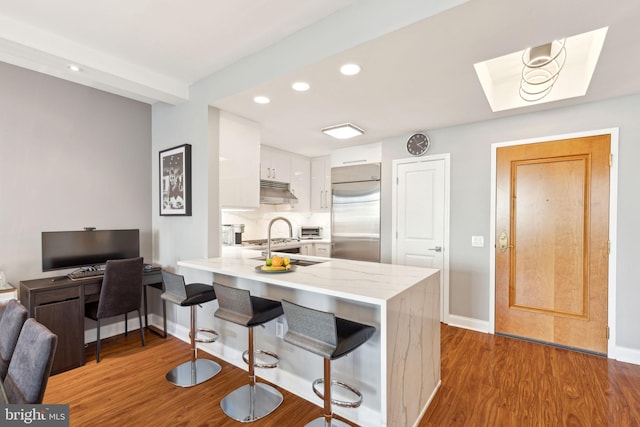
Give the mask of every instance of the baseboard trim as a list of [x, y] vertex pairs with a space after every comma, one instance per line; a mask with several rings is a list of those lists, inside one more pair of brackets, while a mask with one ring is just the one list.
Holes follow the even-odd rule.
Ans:
[[622, 362], [629, 363], [637, 365], [640, 365], [640, 350], [633, 349], [620, 346], [616, 346], [615, 355], [615, 360]]
[[461, 316], [453, 315], [448, 315], [446, 323], [452, 326], [459, 327], [485, 333], [489, 333], [489, 325], [488, 321], [483, 321], [476, 319]]

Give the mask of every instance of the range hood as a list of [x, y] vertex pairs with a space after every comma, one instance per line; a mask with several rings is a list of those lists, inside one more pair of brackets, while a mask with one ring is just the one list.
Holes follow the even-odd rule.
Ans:
[[260, 204], [271, 204], [275, 205], [280, 204], [297, 204], [298, 200], [290, 189], [290, 184], [280, 182], [261, 180], [260, 183]]

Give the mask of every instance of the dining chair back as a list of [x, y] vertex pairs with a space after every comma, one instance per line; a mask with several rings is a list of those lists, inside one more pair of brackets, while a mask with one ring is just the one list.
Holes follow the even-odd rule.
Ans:
[[121, 315], [125, 315], [125, 335], [127, 335], [127, 314], [132, 311], [137, 311], [139, 320], [141, 342], [144, 347], [144, 333], [141, 315], [142, 295], [143, 257], [107, 261], [100, 294], [99, 301], [85, 304], [85, 316], [97, 321], [96, 358], [96, 362], [100, 362], [100, 320], [106, 318]]
[[0, 380], [4, 381], [7, 373], [8, 367], [15, 349], [18, 339], [24, 323], [28, 317], [28, 312], [26, 308], [16, 300], [12, 299], [7, 303], [0, 319]]
[[9, 404], [41, 404], [44, 396], [55, 354], [58, 337], [47, 328], [31, 317], [26, 320], [23, 326], [3, 384]]

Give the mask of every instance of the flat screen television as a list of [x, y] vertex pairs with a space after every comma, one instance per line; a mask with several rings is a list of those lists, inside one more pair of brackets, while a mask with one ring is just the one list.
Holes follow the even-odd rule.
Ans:
[[116, 259], [134, 258], [139, 256], [139, 229], [124, 229], [121, 230], [60, 231], [48, 232], [42, 232], [42, 271], [48, 271], [71, 268], [75, 268], [105, 264], [107, 260]]

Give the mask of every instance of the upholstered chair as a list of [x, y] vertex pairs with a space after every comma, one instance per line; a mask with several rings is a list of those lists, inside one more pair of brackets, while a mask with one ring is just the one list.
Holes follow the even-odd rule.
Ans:
[[23, 326], [3, 384], [9, 404], [41, 404], [44, 396], [55, 354], [57, 343], [57, 336], [44, 326], [32, 318], [26, 320]]
[[125, 335], [127, 335], [127, 314], [132, 311], [137, 311], [140, 326], [139, 330], [142, 346], [144, 346], [144, 333], [141, 315], [142, 295], [143, 257], [107, 261], [100, 294], [99, 301], [87, 303], [85, 307], [85, 316], [97, 321], [96, 362], [100, 362], [100, 325], [102, 319], [123, 315], [125, 319]]
[[0, 380], [4, 381], [5, 377], [21, 331], [24, 323], [27, 319], [28, 315], [27, 309], [14, 298], [5, 305], [5, 309], [0, 318]]

